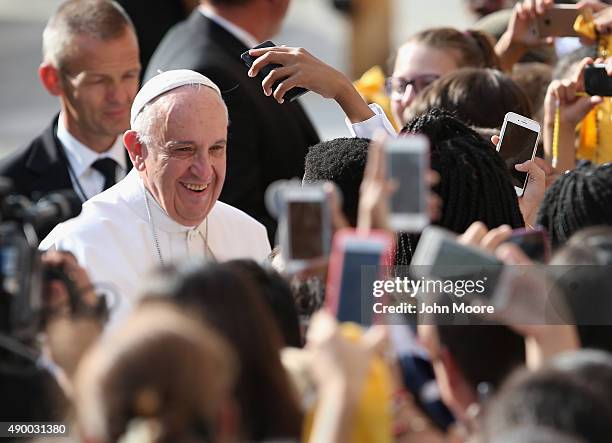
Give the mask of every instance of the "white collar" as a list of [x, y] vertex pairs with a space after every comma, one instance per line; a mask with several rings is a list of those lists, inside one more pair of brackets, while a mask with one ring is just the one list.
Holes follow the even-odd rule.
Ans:
[[190, 231], [197, 231], [204, 236], [206, 228], [206, 220], [194, 227], [185, 226], [171, 219], [166, 212], [158, 203], [151, 193], [146, 189], [142, 180], [137, 170], [133, 168], [121, 183], [122, 184], [120, 192], [123, 198], [132, 210], [134, 210], [139, 217], [149, 224], [150, 222], [145, 201], [145, 191], [148, 195], [149, 206], [151, 211], [151, 217], [156, 230], [171, 233], [186, 233]]
[[248, 49], [258, 45], [260, 42], [252, 35], [245, 30], [214, 12], [203, 5], [200, 5], [198, 9], [202, 14], [223, 28], [244, 44]]
[[123, 170], [126, 171], [126, 165], [125, 150], [121, 136], [117, 136], [116, 140], [109, 150], [102, 153], [98, 153], [85, 145], [75, 138], [67, 129], [63, 120], [64, 116], [60, 113], [58, 120], [57, 131], [57, 136], [64, 147], [71, 167], [77, 178], [80, 178], [91, 166], [95, 161], [101, 158], [111, 158], [116, 161]]

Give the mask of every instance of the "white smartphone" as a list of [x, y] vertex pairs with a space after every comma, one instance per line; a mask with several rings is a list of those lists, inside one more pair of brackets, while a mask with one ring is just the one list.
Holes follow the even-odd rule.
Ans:
[[419, 232], [430, 223], [427, 208], [427, 201], [428, 185], [425, 177], [429, 167], [429, 141], [424, 135], [410, 135], [389, 140], [385, 144], [385, 148], [387, 167], [387, 175], [398, 184], [398, 188], [392, 195], [390, 199], [390, 227], [396, 231]]
[[505, 116], [500, 135], [500, 140], [497, 146], [497, 150], [503, 159], [510, 174], [517, 196], [521, 197], [524, 193], [528, 179], [528, 173], [517, 171], [515, 165], [534, 159], [537, 149], [540, 133], [540, 124], [536, 121], [512, 112], [508, 112]]
[[329, 255], [331, 240], [331, 215], [326, 195], [322, 185], [317, 184], [307, 185], [288, 184], [282, 191], [281, 217], [279, 223], [279, 231], [282, 256], [289, 272], [294, 272], [304, 268], [311, 260], [325, 257]]

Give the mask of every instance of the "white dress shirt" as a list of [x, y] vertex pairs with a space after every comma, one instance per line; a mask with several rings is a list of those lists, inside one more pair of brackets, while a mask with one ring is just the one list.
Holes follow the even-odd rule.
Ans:
[[111, 319], [115, 321], [123, 317], [137, 301], [148, 273], [160, 265], [160, 253], [165, 265], [182, 260], [207, 258], [222, 261], [243, 258], [249, 258], [261, 263], [269, 255], [270, 247], [265, 227], [247, 214], [218, 200], [204, 222], [197, 227], [186, 227], [172, 220], [153, 198], [149, 196], [150, 219], [145, 200], [145, 188], [137, 171], [133, 168], [125, 179], [84, 203], [81, 214], [76, 218], [60, 224], [41, 242], [40, 249], [45, 250], [49, 249], [70, 251], [89, 274], [93, 284], [105, 288], [116, 295], [111, 302]]
[[118, 165], [115, 180], [119, 181], [125, 177], [127, 168], [125, 150], [121, 136], [116, 137], [115, 142], [109, 150], [103, 153], [99, 153], [91, 149], [82, 143], [69, 133], [63, 122], [63, 115], [60, 114], [58, 121], [57, 132], [57, 137], [64, 147], [69, 164], [71, 182], [75, 191], [80, 198], [85, 201], [98, 194], [103, 190], [105, 180], [103, 174], [90, 166], [97, 160], [103, 158], [110, 158], [116, 161]]
[[383, 109], [376, 102], [368, 105], [375, 115], [364, 121], [352, 124], [348, 118], [344, 119], [352, 137], [359, 137], [372, 139], [376, 133], [380, 133], [385, 134], [393, 138], [397, 137], [397, 132], [387, 117]]
[[256, 38], [246, 31], [228, 20], [220, 16], [210, 9], [203, 5], [199, 5], [199, 12], [220, 26], [244, 44], [248, 49], [258, 45], [260, 42]]

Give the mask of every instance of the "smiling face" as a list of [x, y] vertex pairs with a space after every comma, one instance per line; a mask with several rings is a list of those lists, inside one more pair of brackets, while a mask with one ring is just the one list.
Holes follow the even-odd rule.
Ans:
[[403, 118], [404, 111], [412, 102], [419, 91], [415, 90], [414, 84], [418, 84], [422, 89], [427, 84], [422, 84], [424, 79], [431, 84], [435, 79], [451, 72], [459, 67], [457, 62], [459, 55], [455, 50], [434, 48], [420, 43], [412, 42], [408, 42], [399, 48], [392, 77], [395, 79], [403, 79], [406, 81], [414, 81], [415, 83], [406, 85], [406, 89], [397, 94], [393, 94], [391, 98], [391, 105], [393, 116], [396, 122], [400, 122], [402, 126], [406, 123]]
[[210, 88], [202, 86], [183, 86], [163, 95], [150, 105], [148, 109], [142, 112], [138, 119], [147, 118], [151, 120], [145, 126], [150, 129], [144, 138], [145, 144], [140, 145], [141, 158], [135, 156], [126, 133], [126, 142], [136, 168], [140, 173], [145, 185], [160, 205], [173, 220], [185, 226], [195, 226], [202, 223], [218, 199], [224, 183], [226, 168], [226, 152], [228, 119], [226, 110], [219, 95]]
[[73, 37], [71, 54], [64, 67], [59, 70], [61, 89], [61, 100], [66, 126], [75, 137], [93, 149], [100, 150], [111, 145], [117, 136], [129, 128], [129, 119], [130, 107], [138, 89], [140, 70], [138, 43], [135, 33], [127, 26], [124, 33], [119, 37], [108, 40], [103, 40], [84, 34]]

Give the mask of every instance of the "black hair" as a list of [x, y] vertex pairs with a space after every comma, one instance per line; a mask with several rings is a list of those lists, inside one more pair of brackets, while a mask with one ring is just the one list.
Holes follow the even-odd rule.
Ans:
[[534, 372], [522, 371], [511, 378], [489, 404], [484, 423], [484, 435], [491, 437], [510, 430], [525, 426], [540, 426], [552, 428], [565, 434], [581, 438], [590, 443], [608, 442], [612, 431], [612, 411], [603, 393], [596, 390], [586, 381], [573, 374], [549, 368]]
[[582, 162], [574, 170], [566, 172], [563, 176], [559, 177], [547, 191], [541, 204], [538, 216], [537, 223], [545, 227], [548, 231], [553, 247], [557, 247], [563, 244], [577, 231], [588, 226], [612, 224], [612, 168], [612, 164], [593, 165], [589, 162]]
[[446, 348], [456, 362], [465, 380], [475, 391], [481, 383], [486, 383], [495, 389], [499, 388], [509, 375], [516, 369], [522, 366], [525, 361], [525, 355], [524, 338], [506, 326], [482, 321], [481, 324], [460, 325], [456, 324], [446, 325], [440, 324], [436, 325], [439, 343]]
[[561, 371], [565, 371], [574, 374], [587, 383], [591, 385], [593, 389], [604, 394], [606, 399], [612, 402], [612, 354], [604, 351], [591, 349], [583, 349], [578, 351], [562, 353], [551, 360], [549, 366]]
[[555, 279], [555, 283], [562, 293], [576, 325], [582, 346], [612, 352], [612, 320], [608, 314], [612, 308], [612, 300], [608, 295], [607, 288], [612, 287], [612, 226], [595, 226], [578, 231], [567, 242], [554, 256], [550, 263], [550, 272]]
[[[481, 221], [490, 229], [506, 224], [514, 228], [524, 227], [524, 223], [511, 179], [504, 162], [490, 142], [485, 140], [477, 133], [447, 111], [434, 108], [427, 113], [414, 119], [404, 127], [401, 134], [421, 133], [429, 137], [431, 148], [431, 168], [440, 174], [440, 182], [433, 189], [443, 200], [442, 215], [436, 224], [457, 233], [463, 233], [474, 221]], [[411, 253], [407, 248], [408, 238], [402, 235], [397, 247], [398, 257], [398, 264], [408, 264]]]
[[354, 227], [357, 223], [357, 218], [359, 195], [359, 190], [364, 174], [370, 140], [363, 138], [337, 138], [332, 140], [322, 142], [310, 147], [305, 159], [305, 165], [304, 182], [330, 181], [336, 184], [342, 193], [342, 208], [350, 225]]
[[282, 336], [285, 346], [296, 347], [302, 347], [303, 342], [301, 335], [297, 311], [289, 284], [280, 274], [270, 268], [264, 268], [258, 265], [255, 261], [243, 259], [241, 260], [234, 260], [226, 262], [227, 266], [237, 269], [243, 276], [251, 281], [251, 283], [259, 288], [259, 292], [270, 309], [275, 319]]

